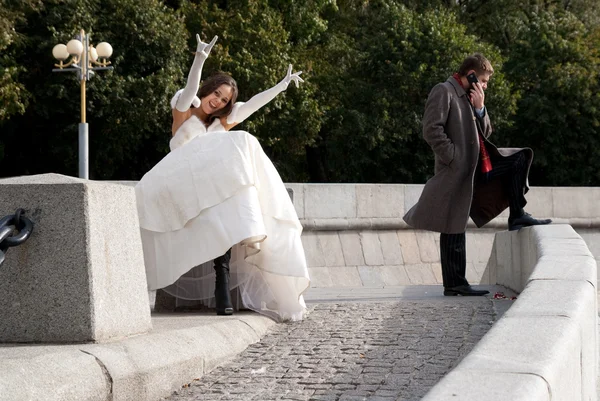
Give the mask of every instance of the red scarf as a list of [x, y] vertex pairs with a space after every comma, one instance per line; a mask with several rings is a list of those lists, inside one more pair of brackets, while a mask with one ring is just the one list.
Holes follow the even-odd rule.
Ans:
[[[490, 157], [488, 152], [485, 146], [485, 142], [481, 133], [478, 133], [480, 148], [481, 172], [485, 174], [492, 170], [492, 165]], [[462, 88], [464, 89], [461, 79], [458, 73], [455, 73], [453, 76]], [[466, 96], [469, 96], [468, 92]]]

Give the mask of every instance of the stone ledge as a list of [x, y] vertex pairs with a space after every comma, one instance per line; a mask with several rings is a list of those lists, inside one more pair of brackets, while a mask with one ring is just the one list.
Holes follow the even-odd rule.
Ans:
[[153, 331], [147, 334], [105, 344], [55, 345], [20, 345], [0, 347], [0, 401], [17, 401], [34, 400], [55, 401], [156, 400], [166, 396], [240, 353], [249, 345], [258, 341], [269, 329], [277, 324], [265, 316], [242, 312], [230, 317], [196, 314], [157, 314], [152, 317]]
[[[515, 232], [497, 233], [490, 263], [497, 263], [498, 275], [498, 283], [522, 292], [513, 305], [454, 370], [447, 375], [425, 395], [423, 401], [445, 401], [449, 399], [472, 400], [585, 401], [596, 400], [597, 364], [598, 347], [597, 336], [596, 262], [591, 254], [582, 255], [579, 248], [586, 245], [571, 226], [564, 225], [528, 228]], [[576, 257], [571, 258], [567, 268], [568, 275], [559, 268], [555, 258], [563, 260], [570, 257], [569, 250], [577, 251]], [[557, 254], [551, 256], [543, 255], [543, 249], [550, 244]]]
[[[412, 230], [413, 228], [404, 222], [403, 218], [323, 218], [321, 219], [299, 219], [304, 231], [340, 231], [351, 230], [355, 231], [366, 230]], [[576, 228], [600, 228], [600, 218], [557, 218], [536, 216], [536, 218], [553, 218], [553, 224], [566, 224]], [[504, 217], [498, 217], [481, 228], [490, 229], [496, 229], [507, 230], [507, 219]], [[473, 229], [478, 228], [470, 219], [466, 228]]]

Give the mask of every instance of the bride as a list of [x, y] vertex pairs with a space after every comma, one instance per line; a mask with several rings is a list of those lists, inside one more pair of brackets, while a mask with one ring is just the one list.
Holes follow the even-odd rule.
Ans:
[[302, 228], [282, 180], [256, 138], [247, 132], [232, 129], [287, 88], [292, 81], [298, 86], [303, 81], [290, 65], [286, 77], [277, 85], [255, 96], [245, 103], [236, 101], [238, 90], [235, 80], [227, 74], [219, 73], [208, 78], [200, 85], [202, 67], [217, 39], [205, 44], [197, 34], [198, 46], [185, 88], [177, 92], [171, 102], [173, 121], [170, 145], [171, 152], [143, 177], [135, 188], [148, 284], [150, 290], [162, 289], [178, 299], [214, 301], [218, 315], [229, 315], [234, 313], [229, 290], [238, 287], [242, 301], [246, 307], [279, 321], [303, 319], [306, 309], [302, 294], [310, 284], [304, 252], [300, 238]]

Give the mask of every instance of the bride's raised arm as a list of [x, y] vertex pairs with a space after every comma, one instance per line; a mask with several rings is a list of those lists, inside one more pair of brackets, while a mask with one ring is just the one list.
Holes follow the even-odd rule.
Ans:
[[[217, 40], [219, 36], [215, 36], [210, 43], [204, 43], [196, 33], [197, 47], [194, 60], [189, 72], [185, 88], [183, 90], [176, 99], [174, 97], [174, 106], [173, 108], [181, 112], [185, 112], [189, 110], [195, 98], [199, 88], [202, 70], [204, 63]], [[199, 104], [194, 106], [199, 108]]]
[[237, 102], [230, 113], [227, 118], [227, 125], [234, 125], [242, 122], [252, 114], [275, 98], [277, 95], [286, 90], [290, 82], [295, 82], [296, 86], [299, 87], [299, 82], [304, 82], [299, 76], [303, 71], [292, 73], [292, 66], [290, 63], [286, 76], [283, 80], [273, 87], [256, 95], [246, 102]]

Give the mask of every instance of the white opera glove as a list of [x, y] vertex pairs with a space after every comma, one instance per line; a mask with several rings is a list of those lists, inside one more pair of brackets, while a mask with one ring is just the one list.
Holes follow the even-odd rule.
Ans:
[[197, 43], [197, 48], [192, 66], [189, 73], [185, 88], [176, 101], [175, 107], [178, 111], [183, 112], [187, 111], [190, 107], [199, 89], [202, 69], [204, 63], [217, 40], [219, 36], [215, 36], [210, 43], [203, 42], [198, 34], [196, 34]]
[[[178, 100], [182, 93], [183, 93], [184, 89], [179, 89], [175, 94], [171, 100], [170, 105], [171, 105], [171, 109], [175, 109]], [[196, 108], [200, 107], [201, 103], [200, 98], [199, 100], [198, 96], [194, 96], [192, 100], [191, 104]]]
[[305, 82], [298, 76], [303, 72], [292, 73], [292, 65], [290, 64], [285, 78], [273, 87], [256, 95], [246, 102], [237, 102], [232, 109], [231, 113], [227, 117], [227, 124], [241, 123], [252, 114], [275, 98], [277, 95], [286, 90], [290, 82], [295, 82], [297, 88], [299, 86], [299, 82]]

